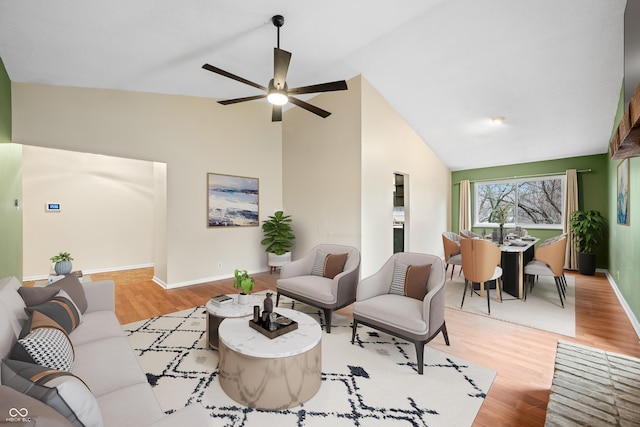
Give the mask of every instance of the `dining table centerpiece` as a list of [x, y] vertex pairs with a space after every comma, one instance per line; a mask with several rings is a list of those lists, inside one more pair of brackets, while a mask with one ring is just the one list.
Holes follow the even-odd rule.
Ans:
[[499, 227], [498, 243], [501, 245], [504, 244], [504, 226], [507, 221], [510, 209], [508, 205], [504, 204], [500, 204], [493, 209], [492, 214], [492, 221], [498, 223]]

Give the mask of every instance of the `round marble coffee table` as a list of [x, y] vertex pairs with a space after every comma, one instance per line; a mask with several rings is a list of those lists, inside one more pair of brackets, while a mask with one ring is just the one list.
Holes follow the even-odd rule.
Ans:
[[248, 319], [228, 318], [221, 323], [219, 329], [219, 378], [222, 389], [234, 400], [249, 407], [268, 410], [284, 409], [297, 406], [313, 397], [320, 387], [322, 374], [321, 358], [321, 328], [315, 319], [299, 311], [275, 307], [274, 311], [298, 322], [298, 329], [272, 339], [251, 328]]
[[261, 308], [264, 300], [264, 296], [248, 295], [248, 304], [237, 304], [238, 294], [228, 295], [234, 299], [231, 304], [220, 306], [215, 305], [209, 301], [206, 305], [207, 312], [206, 333], [208, 343], [210, 347], [217, 350], [219, 341], [218, 334], [218, 329], [221, 322], [226, 318], [233, 317], [233, 318], [253, 316], [253, 306], [258, 304]]

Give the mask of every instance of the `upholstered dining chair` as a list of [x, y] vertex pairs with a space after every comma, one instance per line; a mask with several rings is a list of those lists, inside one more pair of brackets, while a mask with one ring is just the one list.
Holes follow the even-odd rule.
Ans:
[[424, 346], [442, 331], [447, 346], [449, 342], [444, 315], [445, 311], [445, 271], [442, 259], [434, 255], [401, 252], [392, 255], [376, 273], [360, 281], [357, 288], [356, 300], [353, 306], [352, 345], [355, 341], [358, 324], [362, 324], [414, 343], [416, 351], [418, 373], [423, 375]]
[[460, 241], [464, 239], [459, 235], [453, 232], [443, 232], [442, 235], [443, 244], [445, 261], [445, 275], [450, 264], [452, 266], [451, 271], [451, 278], [453, 278], [454, 269], [456, 264], [462, 267], [462, 259], [460, 253]]
[[332, 311], [336, 310], [351, 304], [355, 301], [357, 284], [359, 279], [360, 255], [359, 250], [350, 246], [330, 244], [322, 244], [314, 247], [303, 257], [282, 266], [280, 276], [276, 283], [276, 306], [278, 306], [280, 297], [282, 295], [324, 310], [327, 334], [331, 332], [331, 325]]
[[486, 282], [496, 281], [496, 296], [502, 303], [502, 291], [501, 286], [502, 269], [498, 266], [501, 261], [501, 251], [499, 247], [493, 243], [488, 241], [475, 239], [464, 239], [460, 242], [461, 250], [463, 274], [465, 278], [465, 285], [462, 298], [461, 309], [463, 306], [467, 288], [470, 283], [471, 295], [474, 293], [473, 284], [478, 283], [480, 287], [486, 294], [487, 298], [488, 314], [490, 314], [490, 287], [485, 285]]
[[[564, 302], [563, 297], [566, 297], [566, 279], [564, 275], [565, 252], [567, 240], [567, 235], [563, 234], [541, 245], [535, 250], [534, 259], [526, 264], [524, 268], [524, 273], [531, 291], [533, 290], [533, 285], [536, 277], [541, 276], [554, 277], [556, 286], [562, 307], [564, 308]], [[527, 286], [525, 285], [524, 299], [526, 300], [527, 294]]]
[[463, 238], [482, 238], [482, 236], [470, 230], [461, 230], [460, 232], [460, 236]]

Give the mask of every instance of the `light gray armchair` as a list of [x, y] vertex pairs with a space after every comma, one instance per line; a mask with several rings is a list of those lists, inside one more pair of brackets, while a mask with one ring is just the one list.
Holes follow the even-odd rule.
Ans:
[[[282, 266], [280, 276], [276, 283], [277, 296], [276, 301], [276, 307], [279, 303], [280, 294], [324, 310], [327, 334], [331, 332], [331, 323], [332, 311], [336, 310], [351, 304], [355, 301], [356, 289], [359, 278], [360, 256], [359, 250], [351, 246], [328, 244], [322, 244], [315, 247], [302, 258]], [[323, 254], [347, 254], [343, 269], [334, 277], [323, 277], [322, 272], [322, 264], [318, 265], [317, 261], [321, 261], [323, 257], [318, 257], [319, 252]]]
[[[445, 310], [445, 273], [444, 264], [441, 258], [433, 255], [414, 253], [396, 253], [387, 261], [377, 273], [360, 281], [358, 285], [356, 300], [353, 306], [353, 316], [352, 345], [355, 340], [358, 324], [362, 324], [387, 333], [414, 343], [416, 349], [418, 373], [423, 375], [424, 346], [441, 331], [448, 346], [449, 342], [444, 316]], [[426, 284], [426, 295], [421, 299], [413, 297], [392, 293], [392, 284], [396, 267], [396, 260], [407, 266], [418, 266], [431, 265]]]

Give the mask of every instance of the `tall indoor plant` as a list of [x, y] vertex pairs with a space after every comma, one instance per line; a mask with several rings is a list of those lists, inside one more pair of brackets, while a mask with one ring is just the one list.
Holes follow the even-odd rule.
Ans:
[[596, 253], [600, 241], [603, 236], [603, 232], [606, 220], [599, 211], [593, 210], [585, 211], [581, 210], [577, 210], [571, 213], [570, 224], [573, 234], [573, 239], [577, 253], [578, 269], [581, 274], [588, 275], [594, 275], [596, 267]]
[[268, 219], [263, 221], [262, 227], [264, 234], [264, 238], [260, 243], [266, 246], [266, 251], [269, 255], [269, 265], [272, 271], [277, 267], [279, 267], [291, 261], [291, 254], [290, 249], [293, 244], [293, 240], [296, 236], [293, 234], [291, 224], [292, 220], [290, 215], [285, 215], [283, 211], [276, 211], [273, 215], [268, 217]]

